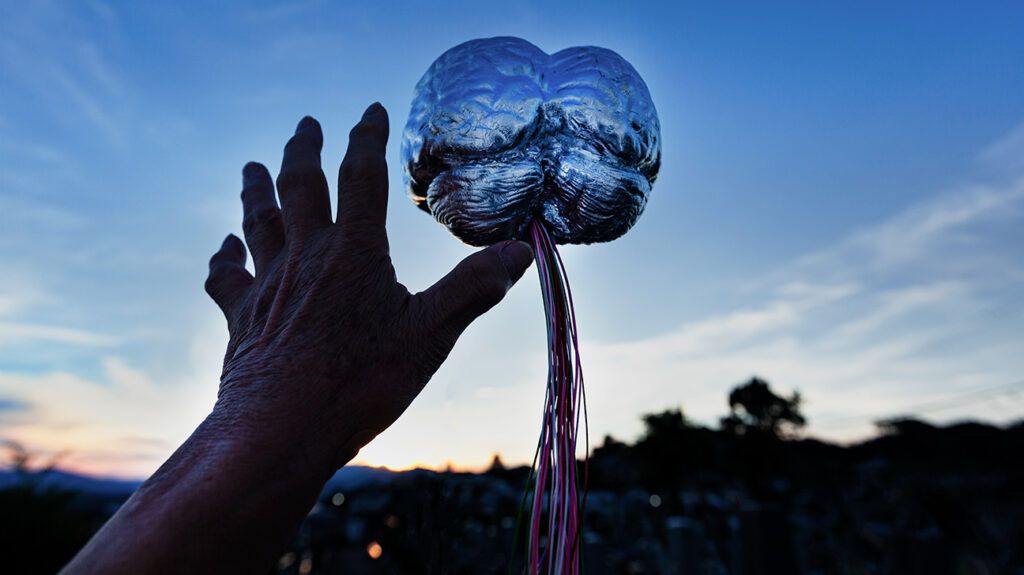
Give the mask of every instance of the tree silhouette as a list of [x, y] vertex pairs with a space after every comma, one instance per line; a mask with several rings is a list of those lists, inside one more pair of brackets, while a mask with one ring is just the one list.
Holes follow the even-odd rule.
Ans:
[[675, 495], [676, 489], [684, 475], [690, 454], [688, 434], [692, 429], [681, 409], [673, 409], [658, 413], [643, 415], [645, 432], [635, 445], [635, 451], [642, 480], [647, 488], [664, 495], [667, 510], [674, 508], [677, 501]]
[[7, 463], [2, 467], [8, 467], [23, 479], [36, 475], [40, 476], [57, 468], [60, 461], [71, 453], [65, 450], [52, 455], [43, 464], [38, 464], [40, 457], [38, 453], [31, 451], [21, 443], [14, 440], [2, 440], [0, 444], [7, 452]]
[[490, 465], [488, 469], [487, 473], [495, 474], [499, 474], [506, 471], [506, 467], [502, 461], [499, 454], [494, 454]]
[[650, 439], [671, 438], [688, 428], [689, 424], [681, 409], [674, 409], [665, 411], [661, 413], [647, 414], [642, 417], [645, 429], [645, 438]]
[[771, 390], [768, 382], [754, 376], [751, 380], [734, 388], [729, 395], [730, 414], [720, 420], [722, 431], [736, 435], [764, 435], [779, 438], [791, 435], [806, 424], [806, 419], [800, 412], [801, 396], [797, 391], [789, 398], [777, 395]]

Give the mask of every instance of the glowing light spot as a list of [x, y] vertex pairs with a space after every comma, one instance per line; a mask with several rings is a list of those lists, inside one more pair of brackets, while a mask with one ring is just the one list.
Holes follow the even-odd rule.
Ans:
[[345, 499], [345, 495], [339, 491], [332, 496], [331, 501], [334, 506], [339, 507], [344, 503]]
[[312, 559], [308, 557], [302, 559], [299, 566], [298, 573], [301, 575], [309, 575], [312, 571]]
[[375, 560], [381, 557], [383, 551], [381, 545], [375, 541], [370, 543], [367, 547], [367, 552], [371, 559]]
[[649, 499], [649, 502], [652, 507], [657, 508], [661, 506], [662, 500], [660, 496], [656, 494], [652, 494]]
[[399, 526], [400, 522], [399, 518], [394, 515], [388, 515], [385, 521], [385, 525], [389, 528], [393, 529]]
[[291, 552], [288, 552], [281, 557], [278, 563], [278, 567], [282, 570], [286, 569], [291, 566], [294, 562], [296, 558], [295, 554]]

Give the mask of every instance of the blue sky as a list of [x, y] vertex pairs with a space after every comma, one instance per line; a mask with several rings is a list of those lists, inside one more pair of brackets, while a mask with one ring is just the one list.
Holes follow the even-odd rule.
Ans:
[[[460, 41], [495, 35], [520, 35], [550, 52], [581, 43], [612, 48], [629, 60], [647, 81], [663, 126], [663, 169], [646, 212], [632, 232], [612, 244], [564, 249], [582, 331], [592, 437], [635, 438], [644, 412], [680, 406], [695, 420], [712, 424], [726, 409], [726, 391], [754, 373], [805, 396], [811, 434], [844, 441], [870, 435], [872, 419], [924, 408], [937, 420], [973, 417], [1006, 422], [1024, 415], [1020, 386], [984, 391], [1024, 379], [1024, 65], [1024, 10], [1019, 3], [648, 3], [642, 8], [626, 3], [346, 3], [314, 2], [204, 3], [3, 2], [0, 34], [0, 435], [44, 452], [71, 449], [67, 464], [86, 471], [138, 476], [152, 471], [203, 417], [213, 401], [227, 329], [202, 289], [207, 259], [227, 232], [240, 233], [240, 167], [250, 159], [277, 166], [283, 144], [302, 115], [313, 114], [325, 127], [324, 165], [338, 165], [351, 127], [367, 104], [379, 99], [392, 115], [389, 229], [398, 276], [412, 290], [424, 289], [470, 251], [403, 197], [397, 143], [416, 81], [435, 57]], [[537, 282], [531, 271], [501, 306], [468, 330], [447, 363], [400, 421], [359, 456], [365, 463], [482, 466], [495, 451], [514, 462], [526, 461], [535, 442], [544, 378], [544, 326]]]

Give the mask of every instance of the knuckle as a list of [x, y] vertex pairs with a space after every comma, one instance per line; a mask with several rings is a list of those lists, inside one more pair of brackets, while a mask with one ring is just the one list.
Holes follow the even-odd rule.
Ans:
[[480, 262], [475, 265], [469, 266], [467, 271], [463, 278], [463, 282], [468, 288], [478, 301], [492, 305], [502, 298], [507, 291], [506, 280], [496, 267], [496, 262]]
[[317, 136], [321, 131], [318, 123], [314, 119], [315, 129], [310, 129], [300, 130], [290, 137], [285, 146], [285, 154], [294, 153], [302, 154], [318, 148], [319, 140]]
[[310, 186], [316, 180], [322, 178], [322, 173], [318, 165], [311, 162], [299, 162], [283, 167], [277, 178], [276, 183], [279, 190], [286, 192], [291, 190]]
[[349, 133], [349, 141], [359, 141], [375, 135], [375, 134], [380, 128], [373, 122], [363, 119], [353, 126]]
[[234, 264], [221, 264], [212, 266], [204, 285], [205, 290], [222, 308], [226, 301], [236, 299], [237, 295], [243, 292], [252, 280], [245, 268]]
[[296, 166], [291, 166], [282, 170], [277, 177], [276, 182], [277, 188], [284, 192], [292, 189], [299, 185], [304, 177], [301, 170]]
[[387, 169], [386, 160], [383, 155], [365, 153], [347, 154], [342, 164], [341, 169], [341, 179], [347, 183], [372, 182], [379, 180], [383, 174], [386, 174]]
[[210, 258], [208, 263], [210, 270], [210, 274], [213, 275], [225, 262], [225, 253], [222, 251], [218, 251]]
[[268, 175], [265, 181], [249, 183], [243, 186], [240, 196], [243, 204], [264, 201], [265, 198], [273, 198], [273, 182]]
[[[237, 254], [239, 250], [234, 244], [226, 245], [223, 248], [212, 255], [209, 261], [209, 265], [211, 274], [215, 273], [222, 273], [223, 269], [233, 264], [237, 261]], [[231, 253], [235, 250], [235, 254]]]
[[262, 229], [271, 226], [276, 226], [282, 219], [282, 215], [280, 209], [272, 205], [265, 205], [255, 207], [247, 211], [243, 218], [242, 225], [243, 231], [246, 236], [250, 236]]
[[215, 300], [218, 299], [220, 291], [220, 282], [218, 277], [212, 269], [204, 284], [204, 289], [209, 296]]

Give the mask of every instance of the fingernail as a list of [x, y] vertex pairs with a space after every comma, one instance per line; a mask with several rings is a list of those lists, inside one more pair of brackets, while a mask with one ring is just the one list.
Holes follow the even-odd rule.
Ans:
[[317, 125], [317, 121], [312, 117], [307, 115], [301, 119], [296, 128], [296, 133], [309, 129]]
[[532, 263], [534, 257], [532, 249], [527, 243], [520, 241], [509, 241], [499, 250], [499, 256], [503, 264], [510, 279], [513, 283], [519, 280]]
[[239, 238], [233, 234], [228, 234], [222, 244], [221, 249], [223, 250], [228, 248], [233, 247], [237, 248], [241, 242]]
[[249, 162], [242, 168], [243, 182], [258, 179], [262, 179], [268, 175], [268, 171], [263, 165], [256, 162]]

